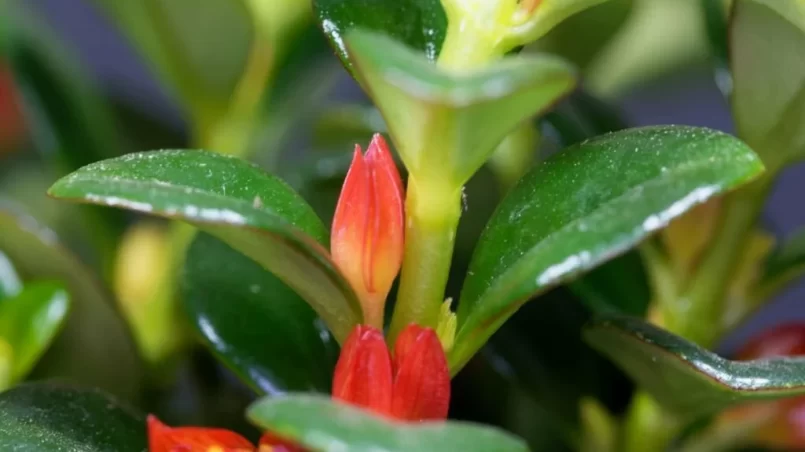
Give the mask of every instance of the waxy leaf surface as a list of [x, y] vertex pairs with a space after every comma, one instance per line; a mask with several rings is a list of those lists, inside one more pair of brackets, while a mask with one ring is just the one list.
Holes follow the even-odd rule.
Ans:
[[476, 451], [523, 452], [529, 450], [524, 442], [496, 428], [459, 422], [405, 423], [389, 421], [363, 410], [322, 397], [306, 396], [290, 396], [274, 399], [265, 399], [257, 402], [248, 409], [248, 418], [257, 425], [312, 449], [323, 452], [333, 452], [347, 450], [351, 452], [440, 452], [450, 450], [472, 452]]
[[502, 202], [488, 224], [476, 248], [461, 295], [457, 314], [459, 324], [456, 345], [450, 353], [451, 368], [455, 373], [502, 323], [535, 294], [580, 274], [626, 251], [682, 213], [711, 197], [749, 181], [764, 169], [755, 154], [740, 141], [726, 134], [705, 129], [680, 126], [664, 126], [635, 129], [603, 135], [567, 149], [538, 166], [524, 177]]
[[118, 401], [98, 390], [80, 389], [60, 384], [34, 383], [22, 385], [0, 394], [0, 450], [20, 452], [59, 452], [70, 451], [93, 452], [145, 452], [147, 447], [144, 418], [122, 405]]
[[421, 52], [429, 60], [435, 60], [440, 50], [447, 29], [447, 18], [439, 0], [313, 0], [314, 9], [320, 25], [345, 67], [352, 73], [354, 61], [343, 39], [349, 31], [355, 28], [359, 28], [386, 34]]
[[710, 415], [730, 406], [761, 400], [773, 400], [805, 395], [805, 358], [776, 358], [752, 361], [733, 361], [725, 359], [682, 338], [636, 318], [619, 316], [605, 316], [592, 323], [585, 328], [584, 336], [589, 344], [612, 360], [644, 389], [654, 396], [659, 402], [678, 415], [690, 420]]
[[247, 384], [260, 393], [274, 395], [287, 391], [311, 391], [328, 392], [337, 351], [335, 343], [314, 312], [298, 295], [258, 264], [212, 236], [202, 233], [195, 238], [186, 255], [183, 279], [183, 300], [191, 321], [212, 351]]
[[[97, 276], [76, 257], [60, 244], [53, 231], [40, 225], [31, 217], [11, 210], [9, 206], [0, 201], [0, 249], [10, 258], [24, 279], [46, 279], [60, 281], [65, 284], [71, 299], [70, 313], [62, 331], [33, 373], [34, 377], [61, 377], [94, 387], [98, 387], [124, 397], [133, 397], [139, 386], [143, 369], [127, 326], [115, 308], [112, 296], [103, 286]], [[114, 360], [115, 366], [107, 365], [110, 359]]]
[[310, 304], [339, 340], [344, 339], [354, 325], [361, 321], [360, 309], [352, 290], [328, 257], [326, 229], [308, 204], [283, 181], [242, 160], [205, 151], [187, 150], [170, 150], [134, 154], [89, 165], [56, 182], [49, 192], [52, 196], [75, 201], [124, 208], [154, 215], [186, 221], [218, 237], [231, 246], [261, 264], [295, 290]]
[[37, 362], [55, 337], [66, 319], [69, 306], [69, 296], [62, 284], [55, 282], [36, 282], [29, 284], [16, 296], [0, 301], [0, 338], [10, 346], [13, 354], [11, 372], [11, 382], [21, 381]]

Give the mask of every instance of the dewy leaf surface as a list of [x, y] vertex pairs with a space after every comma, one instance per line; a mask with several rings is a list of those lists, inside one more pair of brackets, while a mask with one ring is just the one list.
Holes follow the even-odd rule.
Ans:
[[528, 173], [503, 201], [489, 222], [476, 247], [462, 291], [458, 311], [459, 329], [455, 346], [450, 353], [451, 368], [455, 373], [500, 325], [524, 303], [536, 294], [582, 273], [626, 251], [682, 213], [716, 195], [749, 181], [764, 169], [759, 159], [746, 145], [732, 136], [706, 129], [681, 126], [663, 126], [627, 130], [601, 136], [576, 145], [551, 158]]
[[327, 231], [310, 206], [283, 181], [242, 160], [205, 151], [185, 150], [167, 150], [134, 154], [89, 165], [56, 182], [48, 193], [55, 197], [80, 202], [116, 207], [186, 221], [220, 238], [228, 244], [258, 262], [294, 289], [310, 304], [339, 340], [345, 339], [351, 329], [361, 318], [359, 305], [351, 288], [330, 259], [327, 250]]

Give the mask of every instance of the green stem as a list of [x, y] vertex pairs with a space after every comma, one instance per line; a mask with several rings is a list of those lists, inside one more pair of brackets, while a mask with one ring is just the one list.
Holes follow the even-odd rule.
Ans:
[[461, 188], [452, 190], [422, 184], [413, 177], [409, 177], [406, 202], [406, 224], [405, 247], [398, 295], [390, 330], [391, 341], [410, 323], [436, 328], [441, 305], [443, 301], [452, 258], [456, 231], [461, 213], [462, 193]]
[[723, 214], [712, 244], [705, 252], [702, 261], [682, 298], [686, 311], [679, 314], [676, 325], [667, 325], [670, 330], [705, 347], [711, 346], [721, 335], [722, 315], [729, 286], [739, 266], [741, 257], [745, 254], [749, 236], [755, 226], [773, 178], [765, 177], [740, 190], [726, 196], [724, 200]]
[[626, 452], [661, 452], [667, 449], [679, 432], [681, 425], [666, 413], [653, 398], [643, 391], [637, 391], [634, 396], [626, 416], [621, 451]]

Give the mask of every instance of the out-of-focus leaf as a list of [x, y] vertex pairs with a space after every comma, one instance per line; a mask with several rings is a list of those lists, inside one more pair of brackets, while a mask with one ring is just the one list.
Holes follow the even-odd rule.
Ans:
[[540, 39], [534, 45], [537, 49], [560, 55], [573, 63], [583, 71], [597, 57], [600, 51], [620, 30], [629, 17], [635, 0], [609, 0], [569, 17]]
[[726, 134], [705, 129], [677, 126], [633, 129], [610, 134], [584, 142], [557, 155], [532, 170], [505, 198], [490, 221], [476, 248], [461, 295], [458, 311], [459, 331], [449, 357], [453, 373], [459, 369], [502, 323], [535, 294], [584, 272], [626, 251], [688, 209], [718, 194], [747, 182], [762, 172], [763, 167], [756, 155], [742, 142]]
[[805, 228], [797, 231], [776, 247], [766, 261], [756, 285], [757, 290], [761, 296], [770, 296], [788, 284], [794, 282], [805, 273]]
[[716, 81], [717, 85], [724, 95], [729, 96], [732, 89], [732, 82], [729, 70], [729, 26], [728, 21], [732, 0], [700, 0], [704, 11], [707, 35], [709, 40], [715, 72]]
[[123, 406], [118, 401], [98, 390], [79, 389], [61, 384], [38, 383], [22, 385], [0, 394], [0, 449], [18, 452], [55, 452], [70, 451], [93, 452], [144, 452], [147, 447], [147, 438], [144, 418]]
[[439, 0], [313, 0], [314, 10], [322, 28], [345, 67], [354, 75], [354, 61], [351, 52], [345, 44], [345, 37], [350, 30], [358, 28], [386, 34], [422, 53], [429, 60], [434, 61], [439, 53], [447, 29], [447, 18]]
[[70, 303], [68, 294], [61, 283], [53, 282], [37, 282], [28, 284], [17, 296], [0, 301], [0, 339], [5, 341], [11, 348], [12, 354], [11, 384], [22, 380], [25, 376], [31, 370], [53, 340], [65, 321]]
[[13, 265], [7, 256], [0, 249], [0, 300], [5, 299], [3, 298], [14, 296], [20, 292], [22, 288], [22, 283]]
[[805, 3], [800, 1], [734, 0], [730, 37], [730, 59], [733, 81], [732, 107], [738, 135], [757, 151], [771, 171], [793, 161], [805, 157], [805, 130], [802, 126], [805, 121], [805, 60], [802, 56], [802, 50], [805, 45]]
[[194, 325], [212, 351], [245, 382], [260, 393], [274, 395], [287, 391], [310, 391], [329, 392], [336, 352], [334, 342], [309, 306], [295, 293], [258, 264], [208, 234], [200, 234], [194, 241], [187, 254], [183, 280], [184, 304]]
[[145, 213], [186, 221], [220, 238], [228, 244], [256, 261], [275, 274], [304, 298], [321, 317], [339, 341], [344, 340], [354, 325], [360, 322], [361, 311], [352, 289], [330, 259], [326, 249], [327, 231], [308, 204], [284, 182], [243, 160], [203, 151], [187, 150], [174, 150], [133, 154], [87, 166], [55, 183], [49, 192], [52, 196], [73, 201], [124, 208]]
[[257, 425], [312, 449], [324, 452], [333, 452], [347, 450], [354, 452], [385, 451], [390, 452], [440, 452], [448, 450], [473, 452], [477, 451], [524, 452], [529, 450], [522, 441], [496, 428], [457, 422], [426, 422], [413, 424], [388, 421], [357, 408], [324, 397], [304, 396], [290, 396], [273, 399], [264, 399], [254, 404], [248, 411], [248, 418]]
[[611, 359], [663, 405], [685, 419], [692, 420], [716, 413], [730, 406], [761, 400], [773, 400], [805, 395], [805, 358], [775, 358], [752, 361], [732, 361], [725, 359], [686, 340], [636, 318], [617, 316], [603, 316], [585, 329], [584, 336], [589, 344]]
[[[105, 290], [96, 277], [83, 263], [60, 244], [55, 234], [27, 215], [14, 213], [8, 206], [0, 202], [0, 248], [16, 266], [23, 279], [50, 279], [64, 282], [71, 296], [71, 311], [63, 330], [34, 371], [34, 377], [62, 377], [106, 390], [125, 397], [133, 397], [139, 386], [144, 371], [125, 323], [116, 311], [110, 294]], [[112, 359], [115, 365], [108, 365]]]
[[245, 68], [254, 38], [254, 21], [244, 0], [207, 0], [200, 2], [193, 0], [141, 0], [137, 1], [95, 0], [110, 15], [145, 58], [170, 85], [192, 113], [208, 119], [216, 111], [221, 111], [228, 105], [233, 92]]

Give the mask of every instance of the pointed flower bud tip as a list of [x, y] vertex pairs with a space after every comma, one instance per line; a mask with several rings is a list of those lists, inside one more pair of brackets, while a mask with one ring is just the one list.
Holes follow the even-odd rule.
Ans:
[[338, 201], [332, 225], [331, 252], [334, 261], [348, 279], [361, 300], [365, 323], [378, 327], [382, 326], [384, 304], [389, 291], [402, 263], [404, 235], [404, 196], [401, 178], [387, 144], [380, 134], [375, 134], [365, 155], [361, 154], [361, 148], [357, 146]]
[[392, 414], [395, 418], [413, 421], [432, 420], [442, 420], [447, 417], [450, 397], [450, 376], [446, 358], [442, 345], [434, 330], [411, 324], [401, 333], [396, 342], [394, 362], [395, 374], [393, 389]]
[[147, 420], [149, 452], [173, 452], [181, 450], [205, 452], [223, 451], [232, 452], [254, 452], [254, 447], [247, 439], [236, 433], [224, 429], [192, 427], [186, 427], [172, 428], [164, 424], [153, 415], [149, 415]]
[[353, 331], [348, 338], [343, 347], [335, 369], [332, 393], [333, 398], [361, 407], [368, 409], [378, 414], [388, 415], [390, 411], [392, 392], [392, 369], [390, 357], [382, 332], [371, 326], [359, 325]]

